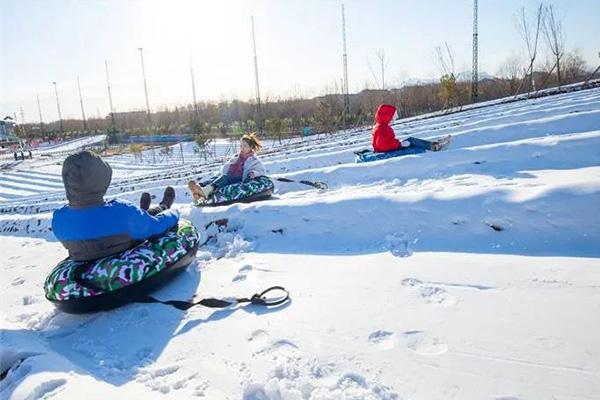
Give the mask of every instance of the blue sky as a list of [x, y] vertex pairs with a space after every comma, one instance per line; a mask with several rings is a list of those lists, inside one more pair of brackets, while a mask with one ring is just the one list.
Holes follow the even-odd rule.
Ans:
[[[151, 108], [191, 103], [190, 57], [193, 61], [197, 93], [200, 100], [211, 100], [252, 97], [254, 88], [250, 23], [250, 16], [254, 14], [262, 95], [272, 97], [299, 94], [309, 96], [321, 95], [341, 80], [341, 1], [317, 0], [160, 1], [108, 0], [0, 0], [0, 40], [1, 60], [0, 114], [9, 115], [23, 107], [26, 121], [38, 121], [36, 97], [39, 93], [44, 121], [57, 119], [52, 81], [57, 81], [63, 117], [81, 117], [76, 83], [79, 74], [87, 116], [107, 115], [108, 109], [104, 60], [109, 62], [115, 108], [120, 111], [144, 108], [144, 97], [138, 48], [143, 46]], [[346, 0], [349, 83], [351, 92], [375, 86], [372, 69], [376, 69], [375, 49], [384, 49], [387, 59], [386, 84], [396, 84], [406, 79], [439, 77], [440, 71], [435, 60], [435, 47], [446, 42], [454, 49], [457, 72], [471, 69], [472, 0]], [[523, 5], [532, 13], [538, 1], [522, 0], [480, 0], [480, 69], [493, 74], [508, 57], [524, 55], [524, 47], [515, 27], [514, 16]], [[568, 50], [579, 49], [589, 64], [599, 64], [600, 39], [600, 0], [554, 0], [553, 4], [563, 17]], [[543, 45], [542, 58], [547, 54]]]

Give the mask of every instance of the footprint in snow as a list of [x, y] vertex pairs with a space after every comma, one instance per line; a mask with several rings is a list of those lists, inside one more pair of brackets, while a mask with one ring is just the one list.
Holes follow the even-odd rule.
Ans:
[[428, 356], [440, 355], [448, 351], [448, 344], [444, 341], [436, 337], [433, 337], [421, 331], [405, 331], [398, 339], [400, 343], [404, 344], [407, 348], [416, 353], [421, 355]]
[[[198, 376], [197, 371], [190, 374], [181, 373], [179, 365], [171, 365], [166, 367], [151, 369], [145, 369], [136, 377], [136, 381], [143, 384], [152, 390], [165, 394], [169, 393], [172, 390], [180, 390], [186, 388], [190, 383], [197, 384]], [[203, 382], [200, 378], [201, 385]]]
[[[392, 235], [387, 235], [385, 239], [386, 247], [394, 256], [399, 257], [408, 257], [413, 255], [411, 244], [409, 237], [405, 234], [394, 234]], [[416, 239], [414, 242], [416, 243]]]
[[25, 282], [25, 278], [23, 277], [18, 277], [14, 279], [13, 280], [11, 283], [12, 286], [17, 286], [21, 285]]
[[371, 333], [368, 338], [369, 342], [383, 349], [390, 349], [394, 347], [394, 333], [389, 331], [378, 330]]
[[264, 330], [260, 329], [259, 329], [249, 333], [251, 334], [247, 337], [247, 341], [251, 343], [255, 347], [259, 346], [267, 341], [269, 336], [268, 332]]
[[310, 371], [306, 371], [306, 366], [291, 363], [285, 367], [279, 366], [269, 374], [268, 381], [263, 383], [251, 382], [244, 387], [242, 400], [287, 399], [326, 399], [361, 399], [384, 400], [401, 400], [400, 396], [389, 387], [377, 381], [372, 381], [362, 374], [352, 372], [344, 373], [335, 371], [335, 367], [323, 377], [317, 377]]
[[245, 265], [239, 269], [238, 273], [232, 280], [232, 282], [239, 282], [244, 281], [247, 277], [247, 276], [253, 269], [254, 268], [250, 265]]
[[26, 305], [25, 306], [33, 304], [39, 302], [39, 299], [33, 296], [29, 295], [22, 297], [22, 305]]
[[296, 344], [289, 340], [285, 339], [281, 339], [279, 340], [271, 341], [267, 346], [263, 348], [256, 352], [256, 354], [264, 354], [273, 356], [274, 358], [278, 358], [278, 356], [292, 355], [292, 354], [297, 352], [298, 348]]
[[64, 385], [67, 383], [67, 379], [52, 379], [47, 381], [46, 381], [39, 384], [35, 387], [33, 389], [27, 398], [28, 399], [49, 399], [53, 397], [58, 394], [58, 392], [62, 390]]
[[267, 355], [271, 356], [274, 358], [278, 358], [278, 356], [286, 356], [294, 354], [298, 350], [298, 346], [292, 341], [285, 339], [273, 340], [267, 331], [259, 329], [252, 332], [247, 339], [251, 344], [254, 349], [254, 354]]
[[495, 397], [495, 400], [521, 400], [521, 398], [514, 396], [499, 396]]
[[413, 289], [428, 303], [430, 303], [445, 307], [449, 307], [455, 305], [457, 301], [455, 297], [451, 295], [444, 289], [438, 286], [418, 280], [414, 278], [407, 278], [402, 281], [402, 285]]

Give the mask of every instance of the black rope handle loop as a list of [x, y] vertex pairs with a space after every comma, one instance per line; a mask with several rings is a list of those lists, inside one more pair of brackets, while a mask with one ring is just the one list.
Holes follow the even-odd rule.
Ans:
[[[273, 286], [268, 288], [259, 294], [255, 294], [248, 300], [253, 304], [267, 306], [274, 306], [282, 304], [289, 300], [289, 293], [284, 287], [280, 286]], [[285, 296], [281, 299], [274, 301], [268, 301], [264, 296], [268, 293], [275, 290], [279, 290], [285, 293]]]
[[[199, 305], [210, 308], [225, 308], [237, 305], [243, 303], [249, 303], [267, 307], [280, 305], [288, 301], [290, 297], [288, 292], [283, 286], [273, 286], [268, 288], [259, 294], [255, 294], [248, 298], [237, 298], [232, 300], [228, 300], [213, 298], [208, 298], [202, 299], [196, 302], [172, 300], [166, 301], [161, 301], [149, 296], [143, 296], [137, 299], [138, 302], [145, 302], [160, 303], [172, 306], [180, 310], [185, 311], [194, 306]], [[278, 300], [274, 301], [267, 300], [264, 296], [268, 293], [275, 290], [279, 290], [285, 293], [285, 296]]]

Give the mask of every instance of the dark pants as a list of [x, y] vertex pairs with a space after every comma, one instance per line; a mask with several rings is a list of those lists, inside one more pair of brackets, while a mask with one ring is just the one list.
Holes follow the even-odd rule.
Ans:
[[413, 137], [409, 137], [407, 140], [409, 141], [412, 147], [421, 148], [427, 150], [433, 150], [433, 146], [434, 142], [429, 141]]
[[209, 182], [215, 189], [224, 187], [225, 186], [233, 184], [242, 182], [242, 177], [240, 176], [221, 175]]
[[161, 204], [161, 205], [150, 207], [147, 211], [148, 214], [154, 216], [164, 211], [168, 208]]

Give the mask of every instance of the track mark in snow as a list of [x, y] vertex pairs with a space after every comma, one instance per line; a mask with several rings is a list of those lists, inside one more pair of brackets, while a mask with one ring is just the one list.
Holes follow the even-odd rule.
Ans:
[[22, 297], [22, 304], [26, 306], [29, 305], [36, 303], [40, 300], [39, 299], [33, 296], [29, 295]]
[[[193, 373], [187, 376], [180, 371], [180, 365], [171, 365], [159, 368], [144, 368], [140, 369], [136, 379], [137, 382], [142, 383], [153, 391], [157, 391], [164, 394], [168, 393], [172, 390], [178, 390], [186, 388], [191, 381], [196, 381], [198, 373]], [[196, 391], [202, 385], [196, 385], [193, 391]]]
[[495, 397], [495, 400], [521, 400], [521, 398], [514, 396], [499, 396]]
[[277, 358], [280, 356], [289, 356], [298, 352], [298, 347], [295, 343], [289, 340], [285, 339], [271, 340], [268, 332], [260, 329], [252, 332], [247, 340], [251, 343], [252, 347], [255, 349], [254, 354], [267, 355]]
[[271, 372], [265, 383], [251, 383], [244, 388], [243, 400], [270, 400], [293, 399], [358, 399], [381, 400], [401, 400], [400, 396], [388, 387], [377, 382], [373, 382], [361, 374], [349, 372], [344, 373], [336, 372], [335, 364], [328, 364], [327, 374], [317, 376], [311, 372], [314, 368], [291, 363], [279, 366]]
[[36, 386], [32, 391], [24, 400], [35, 400], [48, 399], [56, 395], [58, 389], [67, 383], [66, 379], [53, 379], [42, 383]]
[[284, 356], [291, 355], [297, 352], [298, 346], [294, 343], [286, 339], [279, 339], [281, 340], [272, 341], [266, 346], [257, 351], [256, 354], [260, 354], [271, 355], [275, 358], [278, 358], [280, 356]]
[[402, 286], [409, 287], [417, 291], [420, 295], [427, 303], [431, 303], [442, 306], [447, 307], [455, 305], [457, 301], [455, 297], [451, 295], [444, 289], [430, 283], [426, 283], [414, 278], [407, 278], [402, 281]]
[[[408, 235], [404, 234], [394, 234], [392, 235], [387, 235], [385, 239], [386, 247], [394, 256], [399, 257], [407, 257], [412, 256], [413, 252], [411, 248], [411, 244]], [[414, 242], [415, 244], [417, 240], [415, 238]]]
[[193, 391], [192, 394], [197, 397], [205, 397], [207, 389], [209, 389], [209, 383], [206, 381], [202, 381], [201, 383], [195, 386]]
[[430, 336], [424, 332], [420, 331], [407, 331], [402, 334], [399, 339], [406, 347], [418, 354], [426, 356], [440, 355], [447, 352], [448, 346], [446, 342], [436, 337]]
[[269, 333], [264, 330], [260, 329], [254, 331], [248, 336], [247, 341], [250, 342], [251, 347], [254, 349], [254, 355], [259, 353], [268, 346], [270, 340], [269, 337]]
[[368, 341], [384, 349], [390, 349], [394, 347], [394, 333], [389, 331], [378, 330], [371, 333], [368, 338]]
[[25, 282], [25, 278], [23, 277], [18, 277], [14, 279], [13, 280], [11, 283], [12, 286], [17, 286], [21, 285]]
[[247, 277], [247, 276], [253, 269], [254, 268], [250, 265], [245, 265], [239, 269], [238, 273], [232, 280], [232, 282], [237, 282], [244, 281]]

